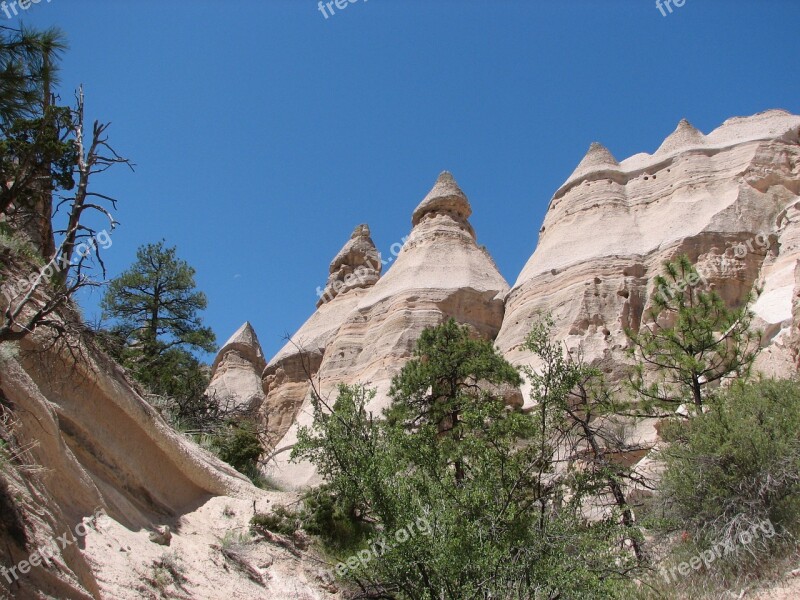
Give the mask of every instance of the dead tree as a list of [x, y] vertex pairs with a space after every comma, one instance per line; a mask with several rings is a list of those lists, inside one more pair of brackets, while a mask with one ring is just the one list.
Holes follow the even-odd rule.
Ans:
[[[78, 182], [74, 195], [61, 198], [53, 216], [47, 215], [48, 219], [56, 217], [59, 208], [67, 206], [69, 214], [66, 228], [54, 232], [63, 238], [52, 256], [44, 256], [48, 263], [39, 268], [33, 261], [14, 258], [10, 249], [6, 250], [5, 281], [1, 289], [2, 318], [0, 322], [0, 341], [18, 341], [40, 327], [49, 327], [57, 333], [64, 333], [65, 326], [58, 314], [59, 309], [67, 305], [81, 288], [101, 285], [100, 281], [90, 275], [94, 256], [103, 278], [106, 272], [101, 254], [102, 244], [98, 245], [101, 233], [109, 234], [104, 230], [99, 232], [86, 221], [86, 210], [98, 212], [107, 218], [112, 232], [117, 224], [110, 210], [116, 208], [116, 199], [90, 190], [92, 176], [105, 171], [115, 164], [124, 164], [134, 168], [129, 160], [121, 157], [111, 148], [105, 134], [109, 124], [94, 123], [91, 141], [87, 146], [84, 136], [84, 95], [81, 87], [77, 94], [77, 106], [70, 124], [70, 134], [78, 151], [77, 163], [74, 167]], [[19, 276], [20, 271], [29, 271], [29, 276]], [[102, 201], [110, 202], [110, 209], [102, 205]], [[29, 185], [37, 187], [33, 179]]]

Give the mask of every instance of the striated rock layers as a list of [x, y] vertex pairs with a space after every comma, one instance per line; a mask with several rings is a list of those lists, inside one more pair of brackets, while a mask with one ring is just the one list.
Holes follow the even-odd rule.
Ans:
[[[450, 317], [473, 328], [476, 334], [492, 339], [498, 334], [503, 318], [503, 297], [509, 288], [489, 254], [476, 244], [475, 232], [469, 222], [471, 208], [467, 198], [450, 174], [445, 171], [413, 213], [411, 233], [388, 273], [369, 287], [355, 287], [321, 306], [295, 337], [297, 346], [308, 345], [305, 363], [323, 395], [331, 394], [339, 383], [363, 383], [379, 390], [371, 410], [377, 413], [385, 406], [391, 380], [410, 356], [415, 342], [424, 328], [438, 324]], [[293, 488], [311, 482], [313, 471], [308, 465], [289, 465], [284, 450], [294, 444], [297, 428], [310, 422], [309, 386], [301, 387], [296, 379], [282, 383], [269, 377], [276, 363], [286, 363], [289, 356], [299, 354], [295, 347], [282, 350], [265, 371], [265, 383], [268, 387], [266, 410], [268, 419], [272, 418], [271, 409], [289, 394], [296, 403], [302, 391], [305, 396], [290, 427], [277, 446], [275, 474], [280, 482]]]
[[262, 412], [271, 439], [276, 443], [285, 435], [310, 392], [312, 379], [317, 375], [327, 346], [341, 325], [367, 291], [380, 278], [381, 266], [380, 255], [371, 239], [368, 226], [360, 225], [355, 229], [350, 239], [332, 261], [327, 285], [321, 296], [318, 309], [291, 338], [269, 363], [263, 374], [262, 382], [266, 398]]
[[[257, 492], [244, 477], [172, 429], [143, 398], [119, 366], [79, 335], [55, 340], [41, 327], [18, 343], [0, 343], [0, 500], [4, 511], [21, 511], [28, 544], [11, 542], [0, 525], [0, 562], [7, 567], [28, 559], [34, 550], [71, 531], [100, 508], [105, 512], [104, 527], [113, 522], [129, 536], [148, 529], [152, 523], [173, 522], [218, 494], [248, 498]], [[99, 555], [120, 553], [104, 547], [89, 552], [83, 543], [59, 547], [49, 567], [36, 568], [13, 585], [13, 598], [51, 597], [81, 599], [121, 596], [105, 593], [105, 583], [97, 578]], [[8, 591], [6, 579], [0, 583], [0, 598]], [[79, 323], [78, 314], [69, 314], [65, 321]]]
[[261, 377], [266, 365], [262, 349], [255, 332], [248, 321], [240, 327], [222, 347], [212, 364], [211, 379], [206, 393], [210, 397], [215, 398], [226, 413], [235, 413], [240, 412], [249, 413], [257, 410], [265, 403]]
[[797, 295], [800, 191], [800, 117], [776, 110], [749, 117], [731, 119], [706, 136], [684, 120], [653, 155], [639, 154], [619, 163], [602, 145], [594, 144], [569, 179], [553, 196], [541, 231], [538, 246], [507, 297], [504, 323], [496, 341], [501, 350], [516, 364], [534, 362], [520, 347], [537, 312], [551, 312], [556, 322], [556, 335], [571, 347], [581, 345], [587, 359], [603, 364], [613, 377], [612, 360], [618, 361], [626, 344], [625, 327], [637, 329], [652, 301], [653, 277], [661, 272], [662, 263], [686, 252], [708, 281], [731, 306], [742, 305], [757, 282], [764, 290], [753, 306], [764, 334], [763, 343], [770, 346], [768, 363], [796, 364], [795, 352], [788, 340], [797, 332], [793, 297]]
[[329, 270], [330, 274], [327, 284], [320, 297], [317, 304], [318, 308], [337, 296], [353, 289], [370, 287], [376, 283], [380, 277], [382, 267], [380, 255], [371, 239], [369, 225], [361, 224], [353, 232], [350, 239], [332, 261]]
[[[266, 397], [264, 415], [276, 433], [276, 479], [289, 486], [303, 486], [314, 479], [309, 466], [287, 464], [286, 451], [294, 444], [297, 427], [310, 423], [309, 378], [313, 377], [323, 395], [334, 393], [336, 384], [361, 382], [378, 389], [374, 411], [385, 405], [390, 380], [403, 365], [422, 329], [452, 316], [494, 342], [512, 363], [538, 366], [521, 346], [537, 314], [551, 312], [556, 322], [555, 335], [571, 348], [581, 347], [585, 358], [604, 369], [612, 381], [618, 377], [627, 344], [625, 328], [638, 329], [652, 301], [653, 281], [665, 262], [685, 252], [729, 305], [740, 306], [757, 290], [752, 306], [765, 348], [756, 366], [769, 374], [786, 375], [796, 372], [800, 342], [800, 265], [800, 117], [775, 110], [743, 118], [732, 118], [706, 136], [684, 119], [653, 155], [641, 153], [619, 163], [607, 149], [596, 143], [552, 198], [535, 251], [510, 291], [487, 252], [476, 245], [469, 202], [450, 174], [444, 172], [412, 215], [412, 232], [392, 268], [380, 279], [374, 246], [361, 226], [333, 261], [326, 291], [318, 310], [267, 367], [264, 378]], [[637, 432], [648, 439], [656, 435], [651, 423], [645, 423]], [[352, 278], [361, 269], [369, 277]], [[519, 392], [509, 401], [522, 402]]]

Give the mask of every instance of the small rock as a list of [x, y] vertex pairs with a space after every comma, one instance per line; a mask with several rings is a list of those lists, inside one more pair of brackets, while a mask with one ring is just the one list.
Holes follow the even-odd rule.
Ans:
[[336, 593], [339, 591], [331, 570], [327, 571], [319, 569], [315, 572], [315, 579], [320, 587], [324, 590], [330, 593]]
[[300, 530], [296, 530], [292, 536], [295, 547], [303, 551], [307, 550], [310, 545], [311, 540], [310, 540], [309, 536]]
[[149, 536], [149, 540], [154, 543], [165, 546], [169, 546], [171, 542], [172, 537], [169, 526], [165, 526], [162, 528], [158, 528], [155, 532], [151, 532]]

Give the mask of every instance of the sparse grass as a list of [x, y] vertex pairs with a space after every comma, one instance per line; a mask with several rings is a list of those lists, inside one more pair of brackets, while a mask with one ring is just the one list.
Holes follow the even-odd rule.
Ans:
[[154, 565], [152, 568], [151, 582], [154, 588], [161, 592], [163, 594], [172, 583], [172, 578], [166, 570], [160, 567]]
[[180, 589], [188, 581], [185, 575], [185, 567], [182, 560], [176, 552], [166, 552], [158, 560], [154, 561], [151, 567], [151, 575], [149, 579], [150, 585], [164, 595], [171, 584]]
[[292, 536], [301, 526], [301, 522], [298, 514], [284, 506], [276, 505], [270, 513], [258, 513], [251, 518], [250, 524], [252, 529], [263, 529], [275, 533], [287, 536]]
[[245, 551], [252, 541], [252, 537], [248, 531], [242, 531], [231, 530], [226, 532], [222, 539], [220, 540], [220, 544], [223, 550], [234, 552], [240, 554]]
[[10, 481], [12, 474], [21, 471], [19, 457], [25, 452], [16, 448], [12, 431], [15, 424], [10, 412], [4, 406], [0, 404], [0, 534], [4, 534], [11, 538], [19, 548], [26, 549], [28, 545], [28, 538], [24, 513], [19, 507], [18, 502], [13, 493]]
[[0, 248], [9, 250], [13, 255], [25, 257], [35, 262], [40, 266], [44, 266], [44, 260], [32, 245], [21, 236], [13, 232], [6, 222], [0, 225]]
[[[758, 589], [766, 589], [785, 579], [789, 571], [797, 565], [800, 555], [797, 549], [792, 555], [781, 558], [765, 556], [757, 571], [742, 568], [735, 556], [713, 564], [710, 569], [691, 570], [688, 576], [682, 577], [676, 571], [677, 577], [673, 578], [668, 572], [681, 561], [691, 558], [684, 547], [678, 554], [657, 565], [656, 569], [649, 578], [644, 579], [640, 588], [622, 596], [622, 600], [683, 600], [689, 598], [693, 600], [721, 600], [757, 597], [751, 593]], [[742, 596], [743, 591], [747, 592]]]
[[17, 423], [10, 411], [0, 404], [0, 471], [7, 472], [11, 467], [18, 472], [29, 473], [37, 473], [46, 470], [37, 464], [29, 452], [40, 444], [37, 440], [22, 444], [18, 443], [14, 435]]

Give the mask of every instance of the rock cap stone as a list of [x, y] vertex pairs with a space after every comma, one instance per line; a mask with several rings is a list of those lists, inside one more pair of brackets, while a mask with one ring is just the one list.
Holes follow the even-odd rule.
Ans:
[[221, 362], [227, 353], [232, 350], [236, 350], [244, 359], [252, 363], [255, 368], [263, 369], [266, 365], [266, 363], [263, 352], [255, 331], [248, 320], [227, 340], [218, 353], [212, 365], [211, 377], [213, 378]]
[[464, 220], [468, 219], [472, 213], [471, 207], [466, 196], [459, 186], [450, 172], [444, 170], [439, 176], [434, 186], [412, 214], [412, 226], [416, 226], [426, 214], [434, 212], [443, 212], [453, 214]]
[[329, 269], [329, 277], [325, 287], [317, 303], [317, 308], [332, 300], [339, 295], [353, 289], [370, 287], [376, 283], [380, 277], [382, 267], [380, 254], [375, 246], [371, 236], [370, 227], [366, 224], [360, 224], [353, 231], [348, 241], [332, 260]]
[[655, 154], [658, 156], [673, 154], [685, 149], [696, 148], [702, 147], [705, 143], [705, 138], [704, 134], [694, 127], [688, 120], [684, 118], [679, 123], [675, 131], [666, 138]]

